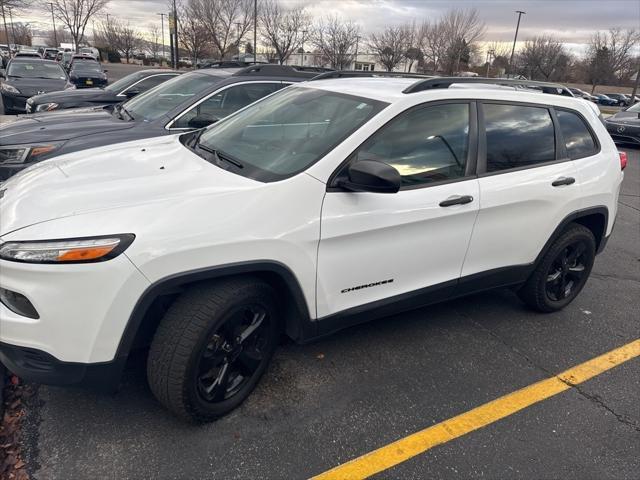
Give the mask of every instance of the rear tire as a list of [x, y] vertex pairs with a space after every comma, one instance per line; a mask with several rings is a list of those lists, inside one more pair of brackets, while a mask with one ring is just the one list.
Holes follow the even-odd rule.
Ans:
[[596, 251], [596, 245], [593, 233], [587, 228], [581, 225], [571, 224], [552, 244], [518, 293], [522, 301], [534, 310], [546, 313], [557, 311], [563, 308], [573, 301], [585, 285], [594, 263]]
[[147, 361], [147, 371], [150, 388], [160, 403], [180, 418], [195, 422], [207, 422], [212, 421], [228, 413], [237, 407], [249, 396], [267, 367], [277, 345], [280, 331], [274, 291], [269, 285], [255, 278], [236, 278], [195, 286], [179, 297], [168, 310], [153, 338]]

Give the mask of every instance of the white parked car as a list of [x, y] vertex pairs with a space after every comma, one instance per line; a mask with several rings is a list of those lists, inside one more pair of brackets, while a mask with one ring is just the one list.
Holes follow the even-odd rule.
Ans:
[[234, 409], [249, 395], [263, 373], [282, 333], [301, 343], [356, 323], [461, 295], [501, 286], [515, 286], [526, 304], [545, 313], [566, 307], [585, 285], [597, 253], [603, 249], [613, 229], [625, 159], [621, 157], [597, 114], [582, 100], [544, 93], [483, 88], [449, 88], [441, 81], [400, 78], [349, 78], [312, 81], [285, 88], [201, 131], [92, 149], [56, 157], [25, 170], [0, 186], [0, 360], [16, 373], [36, 382], [116, 384], [125, 361], [133, 348], [149, 346], [147, 365], [150, 387], [161, 403], [183, 419], [210, 421]]

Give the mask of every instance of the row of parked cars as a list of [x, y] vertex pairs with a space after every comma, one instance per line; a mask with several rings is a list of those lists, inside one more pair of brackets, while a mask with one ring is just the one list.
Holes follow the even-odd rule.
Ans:
[[634, 96], [633, 102], [631, 96], [631, 95], [620, 93], [614, 93], [590, 94], [578, 88], [569, 88], [576, 97], [585, 99], [604, 106], [617, 106], [622, 107], [629, 106], [640, 101], [639, 96]]
[[[211, 421], [237, 408], [257, 385], [283, 335], [303, 343], [366, 320], [495, 287], [511, 286], [529, 308], [548, 313], [569, 306], [585, 285], [597, 253], [603, 250], [612, 232], [626, 157], [618, 152], [595, 104], [575, 97], [565, 86], [511, 79], [455, 78], [364, 72], [317, 72], [288, 66], [258, 65], [240, 69], [211, 68], [185, 73], [165, 71], [163, 82], [128, 99], [109, 97], [100, 105], [78, 108], [75, 90], [35, 96], [28, 101], [35, 112], [0, 128], [0, 194], [0, 361], [21, 377], [43, 383], [115, 386], [132, 350], [145, 351], [150, 389], [165, 407], [186, 421]], [[131, 91], [160, 74], [155, 72], [126, 87]]]

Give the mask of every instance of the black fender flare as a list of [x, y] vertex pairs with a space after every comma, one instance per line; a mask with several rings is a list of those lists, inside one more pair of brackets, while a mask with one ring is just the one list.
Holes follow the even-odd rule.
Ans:
[[179, 292], [186, 285], [218, 278], [246, 274], [267, 274], [276, 275], [283, 282], [292, 298], [296, 308], [295, 323], [292, 327], [297, 341], [303, 341], [316, 336], [316, 323], [311, 320], [308, 306], [298, 279], [289, 268], [280, 262], [268, 260], [242, 262], [182, 272], [165, 277], [151, 284], [141, 295], [131, 313], [118, 345], [114, 361], [118, 363], [120, 368], [124, 368], [125, 363], [132, 348], [139, 329], [148, 310], [156, 299], [161, 296]]

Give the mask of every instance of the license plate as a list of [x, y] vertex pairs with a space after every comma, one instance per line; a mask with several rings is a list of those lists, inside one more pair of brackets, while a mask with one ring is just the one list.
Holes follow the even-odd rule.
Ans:
[[86, 84], [89, 85], [93, 85], [93, 81], [91, 80], [86, 80]]

